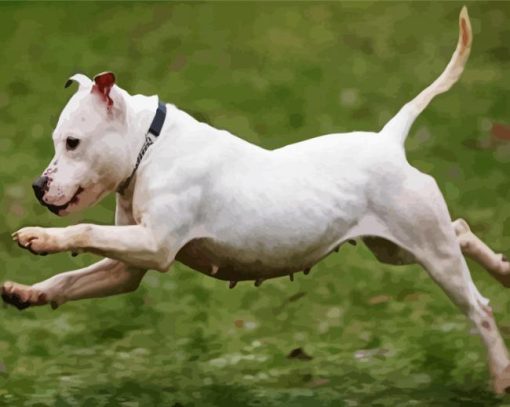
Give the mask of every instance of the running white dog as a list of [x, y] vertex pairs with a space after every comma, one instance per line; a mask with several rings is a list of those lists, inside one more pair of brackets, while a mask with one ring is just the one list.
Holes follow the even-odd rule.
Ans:
[[240, 280], [254, 280], [257, 287], [266, 279], [308, 270], [315, 264], [347, 241], [360, 237], [381, 261], [393, 264], [419, 263], [476, 326], [486, 346], [495, 391], [500, 394], [510, 387], [510, 360], [487, 301], [473, 284], [463, 253], [477, 261], [506, 286], [510, 285], [510, 265], [503, 256], [495, 253], [473, 234], [464, 220], [452, 222], [442, 195], [433, 178], [410, 166], [405, 157], [404, 143], [412, 123], [435, 96], [448, 90], [459, 78], [470, 53], [472, 34], [466, 8], [461, 11], [459, 41], [450, 63], [436, 81], [405, 106], [378, 133], [362, 132], [326, 135], [271, 151], [250, 144], [229, 133], [199, 122], [172, 105], [158, 104], [158, 97], [132, 96], [117, 86], [113, 73], [100, 74], [92, 81], [80, 73], [70, 78], [79, 83], [79, 89], [63, 110], [53, 136], [56, 156], [34, 186], [37, 198], [53, 212], [63, 215], [91, 206], [109, 193], [117, 191], [116, 226], [83, 224], [60, 228], [25, 227], [12, 235], [20, 246], [38, 254], [87, 251], [106, 256], [104, 260], [83, 269], [60, 274], [30, 287], [6, 281], [2, 288], [3, 299], [19, 308], [50, 303], [55, 307], [70, 300], [111, 295], [135, 290], [147, 269], [166, 271], [175, 260], [216, 278], [229, 281], [232, 288]]

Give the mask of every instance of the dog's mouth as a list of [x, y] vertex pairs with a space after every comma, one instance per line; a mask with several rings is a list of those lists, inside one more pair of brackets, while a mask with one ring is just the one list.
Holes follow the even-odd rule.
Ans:
[[60, 211], [67, 209], [70, 205], [75, 204], [79, 201], [79, 195], [85, 190], [81, 187], [78, 187], [78, 188], [76, 192], [70, 200], [66, 203], [62, 205], [54, 205], [48, 204], [43, 201], [40, 202], [45, 206], [53, 213], [58, 215]]

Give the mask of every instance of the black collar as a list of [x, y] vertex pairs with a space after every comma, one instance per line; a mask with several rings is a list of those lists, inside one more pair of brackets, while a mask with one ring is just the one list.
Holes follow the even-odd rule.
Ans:
[[[152, 122], [147, 133], [146, 132], [145, 141], [138, 155], [136, 163], [134, 168], [132, 172], [128, 178], [120, 184], [117, 190], [118, 194], [123, 194], [126, 189], [129, 185], [147, 150], [154, 142], [160, 134], [163, 126], [165, 122], [167, 110], [166, 109], [166, 104], [158, 100], [158, 107]], [[154, 136], [154, 138], [150, 136]]]

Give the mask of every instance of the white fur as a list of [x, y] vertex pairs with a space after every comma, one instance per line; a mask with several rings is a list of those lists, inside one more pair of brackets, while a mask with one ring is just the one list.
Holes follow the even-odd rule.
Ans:
[[[497, 330], [488, 302], [474, 286], [461, 250], [479, 262], [504, 283], [508, 283], [509, 264], [480, 241], [463, 220], [452, 224], [445, 202], [434, 180], [408, 164], [403, 144], [413, 122], [434, 96], [449, 89], [459, 78], [470, 51], [471, 33], [467, 12], [464, 8], [460, 15], [461, 29], [458, 46], [447, 68], [438, 79], [404, 107], [379, 133], [359, 132], [326, 135], [271, 151], [255, 146], [229, 133], [199, 122], [170, 104], [162, 134], [148, 151], [124, 195], [117, 195], [116, 226], [78, 225], [62, 228], [23, 228], [14, 235], [19, 244], [36, 253], [65, 251], [90, 251], [111, 258], [85, 269], [62, 274], [30, 287], [8, 282], [3, 287], [4, 299], [17, 305], [60, 304], [74, 299], [115, 294], [135, 289], [148, 268], [164, 271], [177, 259], [199, 271], [235, 284], [238, 280], [254, 280], [258, 286], [265, 279], [308, 269], [348, 239], [361, 238], [380, 260], [395, 264], [419, 262], [474, 324], [486, 344], [495, 391], [501, 392], [510, 385], [510, 364], [505, 346]], [[57, 206], [70, 200], [80, 186], [84, 190], [79, 199], [60, 214], [81, 210], [117, 188], [130, 175], [157, 105], [155, 97], [131, 96], [116, 86], [112, 89], [113, 109], [109, 108], [89, 90], [93, 83], [77, 76], [81, 86], [64, 110], [54, 135], [56, 155], [49, 168], [53, 176], [43, 201]], [[66, 151], [65, 140], [69, 135], [82, 139], [82, 145], [73, 152]]]

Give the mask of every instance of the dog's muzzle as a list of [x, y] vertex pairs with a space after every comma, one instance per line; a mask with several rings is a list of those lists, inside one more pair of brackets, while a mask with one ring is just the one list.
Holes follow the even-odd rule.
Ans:
[[83, 188], [79, 187], [73, 196], [68, 202], [63, 205], [54, 205], [46, 203], [43, 198], [48, 188], [49, 178], [46, 176], [41, 176], [34, 181], [32, 185], [33, 190], [36, 197], [40, 204], [48, 208], [52, 212], [58, 215], [60, 211], [66, 209], [69, 205], [78, 201], [78, 195], [83, 192]]

